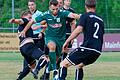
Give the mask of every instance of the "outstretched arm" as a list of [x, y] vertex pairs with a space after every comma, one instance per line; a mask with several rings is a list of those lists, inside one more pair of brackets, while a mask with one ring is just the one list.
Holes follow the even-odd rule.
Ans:
[[83, 28], [82, 26], [78, 26], [72, 33], [69, 37], [65, 42], [62, 49], [62, 52], [66, 52], [69, 42], [74, 39], [82, 32]]
[[73, 18], [79, 20], [80, 16], [81, 16], [81, 14], [77, 15], [79, 14], [73, 13], [71, 12], [68, 16], [68, 17]]
[[25, 22], [21, 19], [15, 19], [13, 18], [9, 20], [9, 23], [21, 24], [23, 24]]
[[31, 28], [34, 30], [36, 30], [40, 28], [46, 28], [47, 27], [46, 22], [45, 20], [40, 22], [41, 25], [39, 26], [32, 26]]
[[30, 27], [31, 27], [34, 22], [34, 20], [30, 20], [28, 24], [26, 25], [24, 29], [20, 34], [21, 37], [25, 37], [25, 34]]

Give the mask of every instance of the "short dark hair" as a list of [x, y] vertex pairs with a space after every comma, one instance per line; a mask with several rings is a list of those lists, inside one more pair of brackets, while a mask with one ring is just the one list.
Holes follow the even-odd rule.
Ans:
[[53, 5], [56, 6], [58, 5], [58, 1], [56, 0], [50, 0], [49, 2], [49, 6]]
[[28, 10], [26, 10], [22, 12], [21, 17], [24, 16], [29, 15], [27, 14], [31, 14], [32, 13]]
[[96, 0], [85, 0], [85, 4], [87, 7], [94, 8], [96, 7]]
[[35, 0], [30, 0], [27, 2], [34, 2], [35, 4]]

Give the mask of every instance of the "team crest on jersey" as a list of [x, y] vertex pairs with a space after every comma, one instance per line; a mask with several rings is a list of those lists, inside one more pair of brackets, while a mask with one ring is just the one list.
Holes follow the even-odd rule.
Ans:
[[60, 22], [60, 18], [56, 18], [57, 22]]

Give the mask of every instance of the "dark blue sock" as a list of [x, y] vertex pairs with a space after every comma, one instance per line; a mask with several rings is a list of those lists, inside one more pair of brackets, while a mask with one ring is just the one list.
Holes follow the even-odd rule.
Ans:
[[79, 68], [81, 69], [76, 69], [76, 71], [75, 80], [82, 80], [83, 78], [83, 74], [84, 76], [83, 72], [83, 68]]
[[37, 66], [36, 67], [37, 70], [39, 70], [43, 68], [47, 63], [48, 62], [44, 59], [40, 59], [38, 62]]
[[60, 71], [59, 75], [59, 79], [61, 80], [65, 80], [65, 79], [67, 75], [67, 68], [65, 67], [61, 67], [59, 73]]
[[23, 71], [19, 74], [18, 79], [22, 79], [21, 80], [30, 72], [30, 70], [29, 66], [25, 66], [27, 67], [24, 67]]

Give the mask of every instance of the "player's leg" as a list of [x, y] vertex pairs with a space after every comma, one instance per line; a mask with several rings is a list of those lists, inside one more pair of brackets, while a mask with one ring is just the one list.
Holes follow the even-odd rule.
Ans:
[[49, 62], [48, 62], [45, 68], [44, 73], [40, 78], [40, 80], [49, 80], [50, 76], [49, 66]]
[[72, 64], [65, 58], [60, 64], [59, 76], [59, 80], [65, 80], [65, 79], [67, 75], [67, 67], [71, 66]]
[[35, 47], [33, 51], [32, 52], [31, 56], [33, 59], [37, 59], [37, 61], [36, 66], [34, 71], [33, 69], [33, 73], [37, 76], [39, 71], [41, 70], [39, 69], [41, 69], [47, 64], [48, 60], [48, 58], [44, 55], [43, 51], [42, 51], [39, 49]]
[[31, 67], [28, 66], [24, 67], [23, 71], [19, 74], [17, 79], [20, 80], [21, 80], [30, 72], [30, 68]]
[[[38, 63], [41, 62], [41, 59], [38, 59], [44, 54], [43, 51], [37, 48], [34, 43], [28, 43], [26, 44], [19, 49], [25, 54], [22, 54], [29, 64], [30, 64], [32, 59], [34, 60], [37, 59], [39, 60]], [[44, 60], [45, 61], [47, 60], [42, 59], [42, 62]], [[44, 66], [44, 64], [42, 65], [39, 67]], [[36, 76], [38, 75], [34, 74], [36, 78]], [[38, 65], [40, 65], [39, 63]]]
[[23, 65], [23, 69], [19, 74], [17, 79], [22, 80], [28, 73], [29, 75], [30, 70], [30, 66], [29, 68], [27, 61], [26, 62], [25, 58], [23, 63], [24, 63]]
[[83, 80], [83, 76], [84, 76], [83, 72], [83, 68], [77, 68], [76, 71], [75, 76], [75, 80]]
[[72, 65], [76, 65], [81, 63], [80, 59], [79, 61], [80, 56], [80, 52], [79, 54], [80, 49], [78, 48], [77, 48], [71, 52], [61, 63], [60, 66], [61, 67], [60, 70], [60, 77], [59, 75], [60, 79], [61, 80], [65, 80], [65, 79], [67, 75], [67, 67], [71, 66]]
[[49, 52], [50, 64], [52, 66], [52, 70], [56, 69], [56, 54], [55, 49], [56, 51], [56, 46], [55, 42], [51, 41], [49, 41], [47, 45], [49, 49]]
[[83, 68], [81, 67], [83, 67], [90, 64], [94, 63], [98, 58], [100, 55], [100, 53], [96, 52], [96, 51], [84, 48], [82, 48], [82, 47], [78, 49], [79, 53], [79, 57], [78, 61], [81, 63], [79, 65], [77, 62], [76, 67], [78, 68], [76, 72], [77, 72], [76, 77], [76, 79], [74, 80], [82, 80], [83, 78], [84, 73], [83, 72]]
[[[44, 72], [40, 78], [40, 80], [49, 80], [50, 72], [48, 69], [49, 65], [48, 67], [49, 63], [49, 59], [48, 57], [48, 61], [45, 68]], [[46, 44], [44, 47], [44, 52], [47, 57], [49, 56], [49, 49]]]

